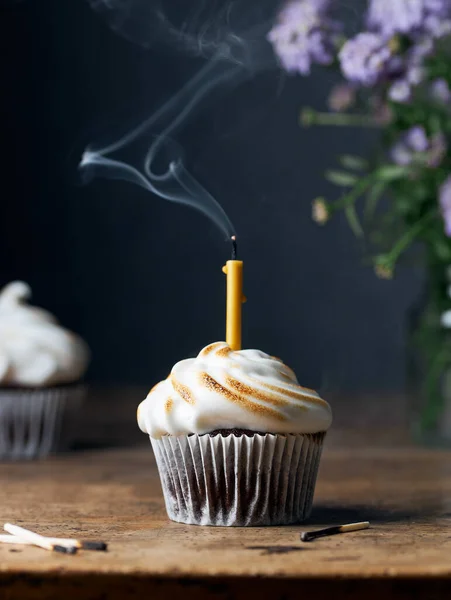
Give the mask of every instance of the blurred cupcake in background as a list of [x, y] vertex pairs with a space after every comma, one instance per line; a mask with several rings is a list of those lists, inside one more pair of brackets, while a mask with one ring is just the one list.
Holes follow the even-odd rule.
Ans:
[[31, 296], [31, 289], [25, 282], [17, 281], [9, 284], [0, 291], [0, 460], [17, 460], [44, 457], [65, 442], [60, 436], [63, 417], [72, 415], [81, 403], [84, 393], [81, 382], [89, 362], [89, 350], [83, 339], [63, 328], [53, 316], [45, 310], [28, 305], [27, 301]]

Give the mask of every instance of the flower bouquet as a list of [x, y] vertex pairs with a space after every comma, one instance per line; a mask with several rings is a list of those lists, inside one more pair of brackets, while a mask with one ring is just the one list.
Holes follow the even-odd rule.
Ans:
[[421, 259], [427, 268], [428, 283], [421, 309], [414, 312], [410, 367], [411, 392], [415, 400], [413, 425], [415, 433], [425, 439], [451, 441], [451, 287], [451, 162], [448, 150], [451, 134], [451, 0], [368, 0], [361, 18], [361, 31], [349, 36], [345, 22], [334, 11], [341, 4], [330, 0], [291, 0], [282, 7], [268, 37], [283, 68], [289, 73], [307, 76], [315, 64], [341, 72], [342, 81], [332, 89], [328, 100], [330, 111], [323, 113], [307, 107], [301, 109], [301, 123], [305, 126], [319, 125], [376, 127], [380, 129], [380, 142], [376, 159], [347, 155], [339, 157], [339, 166], [326, 172], [327, 179], [339, 187], [342, 193], [332, 202], [320, 197], [313, 201], [313, 219], [323, 225], [338, 211], [344, 212], [355, 235], [366, 240], [377, 276], [387, 279], [393, 277], [396, 266], [415, 242], [421, 242]]

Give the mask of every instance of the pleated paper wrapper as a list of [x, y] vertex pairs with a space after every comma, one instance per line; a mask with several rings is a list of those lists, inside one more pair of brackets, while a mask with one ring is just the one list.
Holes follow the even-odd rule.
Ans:
[[165, 436], [160, 439], [151, 439], [160, 475], [168, 515], [171, 520], [189, 524], [221, 526], [258, 526], [281, 525], [300, 522], [310, 515], [319, 464], [325, 433], [289, 435], [276, 434], [224, 435], [220, 434], [213, 435]]
[[0, 460], [21, 460], [43, 458], [56, 449], [64, 449], [69, 440], [61, 437], [62, 427], [66, 418], [71, 419], [82, 403], [85, 393], [85, 387], [79, 385], [40, 389], [0, 389]]

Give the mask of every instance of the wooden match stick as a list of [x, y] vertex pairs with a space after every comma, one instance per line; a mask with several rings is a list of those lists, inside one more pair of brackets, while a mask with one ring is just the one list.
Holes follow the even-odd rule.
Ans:
[[8, 523], [6, 523], [3, 528], [9, 533], [29, 543], [48, 550], [61, 553], [74, 554], [77, 552], [77, 547], [73, 545], [66, 546], [59, 543], [52, 543], [51, 540], [24, 528]]
[[357, 531], [366, 529], [370, 527], [370, 523], [368, 522], [361, 522], [331, 527], [323, 529], [310, 532], [302, 532], [300, 537], [301, 541], [306, 542], [322, 537], [343, 533]]
[[[105, 542], [72, 539], [66, 538], [52, 538], [44, 536], [40, 536], [50, 543], [55, 545], [74, 546], [79, 549], [101, 551], [106, 551], [108, 547]], [[30, 545], [34, 545], [34, 542], [29, 541], [15, 535], [0, 535], [0, 543]]]

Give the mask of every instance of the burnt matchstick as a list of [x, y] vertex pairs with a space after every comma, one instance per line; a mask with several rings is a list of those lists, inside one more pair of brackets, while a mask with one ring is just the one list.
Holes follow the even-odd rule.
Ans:
[[300, 537], [301, 541], [308, 542], [314, 540], [318, 538], [323, 537], [349, 532], [357, 531], [366, 529], [370, 527], [370, 523], [368, 522], [361, 522], [331, 527], [319, 530], [308, 532], [302, 532]]
[[[105, 542], [73, 539], [65, 538], [52, 538], [44, 536], [39, 536], [44, 538], [48, 543], [69, 547], [73, 547], [80, 549], [98, 551], [107, 551], [108, 547]], [[24, 539], [15, 535], [0, 535], [0, 543], [27, 545], [33, 545], [33, 542]]]
[[74, 540], [76, 543], [78, 548], [86, 550], [101, 551], [107, 551], [108, 547], [106, 543], [105, 542], [95, 541], [84, 541]]
[[236, 237], [234, 234], [232, 237], [231, 235], [232, 247], [232, 254], [231, 258], [232, 260], [236, 260], [237, 258], [237, 244]]
[[8, 523], [6, 523], [3, 528], [9, 533], [23, 541], [28, 543], [51, 551], [68, 554], [75, 554], [78, 548], [74, 545], [63, 545], [60, 539], [55, 543], [49, 538], [42, 536], [24, 528]]

